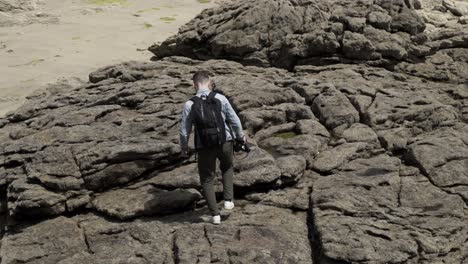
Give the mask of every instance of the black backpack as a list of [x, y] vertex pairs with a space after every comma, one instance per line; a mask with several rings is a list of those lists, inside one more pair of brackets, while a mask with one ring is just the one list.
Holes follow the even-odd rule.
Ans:
[[222, 115], [222, 108], [221, 101], [215, 98], [216, 92], [210, 92], [209, 96], [203, 95], [200, 97], [195, 96], [190, 99], [193, 103], [191, 110], [192, 118], [195, 128], [195, 149], [207, 148], [221, 145], [226, 142], [226, 137], [225, 124]]

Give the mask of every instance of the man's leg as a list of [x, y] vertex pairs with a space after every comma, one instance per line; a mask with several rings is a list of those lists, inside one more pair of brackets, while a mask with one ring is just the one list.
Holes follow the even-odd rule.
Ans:
[[211, 215], [219, 215], [219, 210], [218, 210], [214, 187], [216, 164], [216, 153], [215, 149], [203, 149], [198, 152], [198, 170], [203, 191], [204, 198], [206, 199]]
[[222, 173], [223, 181], [223, 192], [224, 200], [233, 200], [233, 144], [232, 140], [224, 143], [220, 149], [220, 153], [219, 153], [218, 157], [220, 161], [220, 168]]

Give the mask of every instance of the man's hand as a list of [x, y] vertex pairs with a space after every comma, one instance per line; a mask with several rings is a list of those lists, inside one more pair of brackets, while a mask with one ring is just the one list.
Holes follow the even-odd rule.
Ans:
[[247, 142], [247, 138], [245, 134], [242, 138], [244, 144], [248, 143]]

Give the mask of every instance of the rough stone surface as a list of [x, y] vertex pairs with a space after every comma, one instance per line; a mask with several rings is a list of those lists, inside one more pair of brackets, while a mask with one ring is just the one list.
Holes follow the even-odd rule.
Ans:
[[69, 218], [61, 217], [24, 228], [21, 233], [12, 233], [6, 236], [2, 245], [2, 263], [94, 263], [215, 263], [249, 263], [253, 262], [268, 263], [311, 263], [311, 249], [308, 242], [306, 212], [292, 214], [291, 210], [262, 205], [246, 204], [246, 205], [239, 209], [239, 214], [233, 214], [220, 226], [203, 223], [206, 209], [156, 218], [143, 218], [135, 222], [116, 222], [91, 214], [82, 215]]
[[[459, 1], [349, 1], [262, 0], [258, 1], [234, 1], [203, 12], [167, 41], [149, 48], [161, 59], [150, 62], [130, 62], [104, 67], [90, 74], [89, 82], [73, 89], [61, 89], [31, 97], [23, 106], [0, 119], [0, 256], [3, 263], [326, 263], [463, 263], [467, 261], [468, 141], [468, 50], [464, 5]], [[178, 142], [178, 123], [183, 103], [192, 95], [191, 75], [200, 68], [211, 72], [219, 90], [228, 97], [249, 135], [252, 153], [235, 157], [235, 209], [231, 212], [222, 211], [223, 222], [220, 227], [209, 224], [209, 213], [202, 197], [196, 164], [193, 159], [181, 160]], [[219, 181], [216, 186], [218, 198], [222, 198]]]
[[217, 8], [204, 11], [187, 25], [181, 28], [178, 34], [162, 43], [153, 45], [149, 50], [158, 58], [176, 55], [180, 55], [198, 59], [221, 58], [239, 61], [251, 65], [272, 66], [290, 68], [297, 64], [330, 64], [339, 61], [364, 61], [369, 60], [376, 64], [386, 65], [392, 61], [399, 61], [424, 56], [432, 50], [425, 42], [418, 41], [420, 35], [426, 28], [424, 21], [414, 8], [413, 1], [345, 1], [341, 0], [325, 1], [262, 0], [254, 2], [250, 1], [235, 1]]
[[183, 210], [192, 205], [201, 198], [201, 194], [197, 191], [193, 189], [178, 189], [169, 191], [158, 189], [150, 185], [146, 185], [138, 188], [113, 190], [109, 191], [98, 196], [93, 200], [93, 205], [97, 211], [102, 212], [110, 216], [125, 220], [134, 218], [145, 215], [167, 214], [179, 210]]

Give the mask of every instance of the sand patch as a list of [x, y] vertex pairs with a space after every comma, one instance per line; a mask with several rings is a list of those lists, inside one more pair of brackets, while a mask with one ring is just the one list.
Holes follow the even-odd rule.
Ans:
[[[0, 78], [0, 98], [4, 98], [0, 103], [0, 116], [18, 107], [31, 92], [44, 87], [60, 78], [69, 78], [75, 76], [86, 81], [90, 72], [104, 66], [130, 60], [140, 60], [149, 61], [153, 54], [146, 50], [151, 45], [164, 40], [177, 32], [179, 27], [191, 20], [204, 9], [215, 5], [215, 3], [201, 3], [196, 0], [89, 0], [47, 0], [38, 5], [36, 10], [16, 13], [0, 12], [0, 71], [2, 76], [8, 76], [8, 78]], [[2, 21], [2, 13], [7, 19]]]

